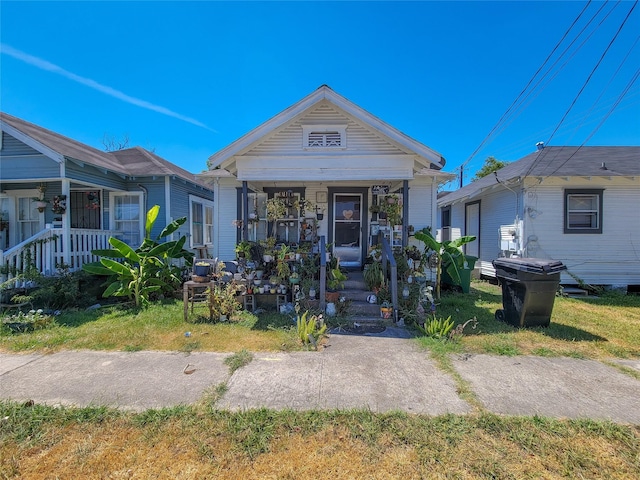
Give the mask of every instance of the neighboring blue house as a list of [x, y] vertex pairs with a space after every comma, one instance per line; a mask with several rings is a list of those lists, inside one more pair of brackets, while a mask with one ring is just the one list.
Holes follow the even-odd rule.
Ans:
[[211, 245], [213, 236], [213, 190], [194, 175], [140, 147], [110, 152], [101, 151], [5, 113], [0, 114], [0, 265], [8, 264], [20, 269], [25, 265], [24, 246], [30, 245], [31, 260], [42, 273], [51, 273], [62, 263], [70, 266], [71, 270], [77, 270], [85, 263], [97, 260], [90, 253], [92, 249], [108, 247], [107, 240], [113, 235], [137, 248], [143, 236], [147, 209], [157, 204], [162, 207], [152, 235], [156, 237], [168, 223], [186, 215], [189, 221], [178, 232], [189, 236], [187, 247], [194, 249]]

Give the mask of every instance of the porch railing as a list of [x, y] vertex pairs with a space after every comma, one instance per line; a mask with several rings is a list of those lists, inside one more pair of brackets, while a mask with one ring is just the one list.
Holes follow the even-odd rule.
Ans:
[[320, 268], [320, 274], [319, 281], [320, 279], [319, 298], [319, 307], [321, 311], [325, 311], [326, 305], [326, 271], [327, 269], [325, 237], [320, 235], [319, 240]]
[[111, 248], [108, 242], [109, 237], [121, 234], [121, 232], [110, 230], [76, 229], [70, 229], [68, 238], [62, 228], [48, 228], [36, 234], [17, 245], [5, 251], [0, 250], [0, 266], [10, 279], [24, 272], [32, 266], [45, 276], [53, 275], [59, 266], [67, 265], [72, 272], [81, 269], [83, 264], [99, 261], [99, 257], [92, 254], [91, 250]]
[[[398, 302], [398, 285], [397, 264], [391, 247], [387, 239], [384, 235], [379, 235], [379, 239], [381, 246], [382, 253], [381, 258], [384, 280], [390, 279], [390, 293], [391, 295], [395, 322], [398, 322], [398, 311], [399, 307]], [[390, 270], [389, 275], [387, 275], [388, 270]]]

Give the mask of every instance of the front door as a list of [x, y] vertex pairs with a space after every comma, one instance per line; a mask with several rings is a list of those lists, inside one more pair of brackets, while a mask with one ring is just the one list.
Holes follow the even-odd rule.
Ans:
[[333, 253], [339, 260], [341, 266], [350, 267], [359, 267], [362, 263], [362, 242], [363, 194], [337, 193], [333, 194], [333, 242], [334, 244]]

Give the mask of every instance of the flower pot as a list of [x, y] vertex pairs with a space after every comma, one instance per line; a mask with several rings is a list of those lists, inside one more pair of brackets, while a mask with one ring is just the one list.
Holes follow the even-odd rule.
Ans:
[[386, 319], [390, 319], [392, 316], [393, 312], [393, 308], [391, 307], [380, 307], [380, 312], [381, 318]]
[[340, 292], [332, 292], [326, 291], [325, 296], [326, 302], [330, 303], [334, 303], [334, 304], [338, 302], [340, 296]]
[[193, 269], [193, 273], [198, 276], [203, 277], [205, 277], [209, 275], [210, 267], [210, 265], [195, 265]]

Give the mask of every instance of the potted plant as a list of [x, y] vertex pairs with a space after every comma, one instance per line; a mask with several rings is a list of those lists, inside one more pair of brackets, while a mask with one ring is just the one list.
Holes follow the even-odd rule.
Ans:
[[209, 262], [205, 261], [199, 261], [194, 264], [193, 271], [194, 275], [196, 275], [200, 277], [206, 277], [209, 275], [211, 266]]
[[66, 195], [58, 195], [53, 197], [52, 211], [56, 214], [64, 214], [66, 210]]
[[[380, 205], [381, 213], [385, 213], [389, 225], [402, 225], [402, 203], [397, 195], [391, 195], [386, 197], [386, 201]], [[384, 218], [382, 217], [379, 215], [380, 218]]]
[[278, 219], [284, 218], [287, 214], [287, 205], [284, 198], [280, 197], [274, 197], [267, 200], [266, 203], [267, 219], [270, 221], [274, 221]]
[[304, 216], [307, 211], [311, 211], [313, 207], [313, 204], [310, 200], [306, 199], [296, 199], [293, 204], [293, 207], [300, 212], [300, 216]]
[[386, 301], [381, 304], [380, 305], [380, 314], [381, 318], [385, 319], [389, 319], [392, 318], [393, 314], [393, 308], [389, 302], [387, 301]]
[[251, 242], [247, 241], [241, 241], [236, 245], [235, 250], [236, 256], [239, 258], [245, 258], [250, 259], [251, 257], [251, 250], [252, 246]]
[[49, 200], [48, 200], [44, 198], [46, 190], [46, 186], [42, 183], [38, 188], [39, 193], [39, 197], [33, 197], [32, 199], [35, 203], [36, 207], [40, 213], [44, 212], [45, 209], [49, 203]]
[[415, 233], [415, 238], [421, 241], [425, 244], [424, 255], [427, 256], [428, 252], [432, 251], [435, 257], [436, 281], [436, 298], [440, 299], [440, 285], [443, 280], [443, 271], [447, 274], [451, 284], [461, 286], [464, 293], [468, 293], [470, 284], [470, 274], [477, 257], [465, 256], [461, 248], [464, 245], [475, 240], [476, 236], [464, 236], [452, 241], [437, 242], [428, 229], [424, 229]]

